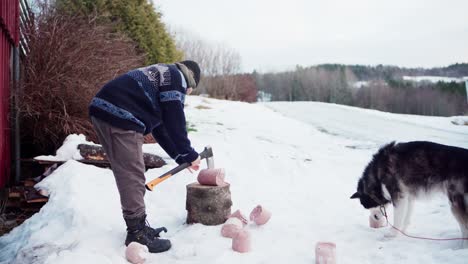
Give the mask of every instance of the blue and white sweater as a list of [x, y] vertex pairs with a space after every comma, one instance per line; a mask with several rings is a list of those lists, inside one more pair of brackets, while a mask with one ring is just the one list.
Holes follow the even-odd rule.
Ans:
[[182, 72], [174, 64], [155, 64], [146, 67], [135, 69], [112, 80], [103, 86], [93, 99], [89, 107], [89, 115], [122, 129], [131, 130], [144, 134], [152, 133], [154, 137], [171, 158], [175, 159], [178, 164], [195, 161], [199, 154], [193, 149], [187, 136], [184, 106], [187, 84]]

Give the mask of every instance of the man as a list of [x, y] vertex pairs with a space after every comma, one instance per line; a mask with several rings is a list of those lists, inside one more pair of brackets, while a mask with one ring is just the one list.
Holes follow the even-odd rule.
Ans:
[[150, 252], [154, 253], [170, 250], [171, 244], [169, 240], [159, 238], [159, 233], [166, 228], [153, 229], [147, 224], [144, 200], [145, 188], [145, 166], [143, 160], [142, 146], [144, 135], [151, 133], [167, 154], [179, 164], [187, 162], [191, 164], [190, 170], [199, 170], [200, 158], [197, 152], [193, 149], [187, 136], [185, 115], [183, 110], [185, 96], [191, 93], [193, 88], [196, 88], [200, 80], [200, 68], [196, 62], [188, 60], [170, 64], [156, 64], [130, 71], [105, 84], [92, 100], [88, 110], [98, 137], [108, 157], [117, 185], [120, 196], [123, 216], [127, 226], [126, 246], [133, 241], [147, 246]]

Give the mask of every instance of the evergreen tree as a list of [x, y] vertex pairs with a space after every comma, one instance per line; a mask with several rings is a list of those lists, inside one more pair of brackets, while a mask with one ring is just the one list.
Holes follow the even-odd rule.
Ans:
[[75, 13], [78, 12], [88, 15], [95, 14], [104, 17], [105, 22], [113, 22], [116, 30], [123, 32], [137, 43], [139, 49], [146, 54], [146, 63], [150, 64], [157, 63], [165, 63], [177, 61], [182, 58], [182, 52], [176, 49], [175, 42], [171, 35], [168, 32], [165, 25], [161, 20], [161, 13], [156, 10], [151, 2], [147, 0], [56, 0], [56, 7]]

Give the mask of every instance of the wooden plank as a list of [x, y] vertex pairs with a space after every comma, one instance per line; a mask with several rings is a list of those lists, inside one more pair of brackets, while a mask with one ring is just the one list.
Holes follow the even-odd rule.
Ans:
[[23, 194], [23, 189], [21, 187], [17, 186], [13, 187], [12, 187], [8, 189], [8, 197], [11, 198], [21, 198]]
[[39, 194], [37, 190], [33, 188], [26, 188], [24, 192], [25, 199], [27, 203], [45, 203], [48, 201], [48, 197]]
[[27, 179], [25, 179], [23, 184], [24, 184], [25, 187], [32, 187], [36, 184], [38, 183], [33, 179], [29, 178]]

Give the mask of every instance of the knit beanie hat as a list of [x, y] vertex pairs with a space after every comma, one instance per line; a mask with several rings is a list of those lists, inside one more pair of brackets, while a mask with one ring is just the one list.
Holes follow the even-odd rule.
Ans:
[[187, 60], [176, 63], [184, 74], [185, 75], [183, 67], [179, 67], [181, 66], [180, 64], [184, 65], [192, 74], [193, 80], [195, 81], [195, 85], [191, 88], [196, 88], [198, 85], [200, 81], [200, 79], [201, 71], [199, 65], [194, 61], [190, 60]]

